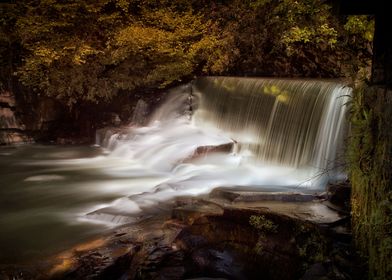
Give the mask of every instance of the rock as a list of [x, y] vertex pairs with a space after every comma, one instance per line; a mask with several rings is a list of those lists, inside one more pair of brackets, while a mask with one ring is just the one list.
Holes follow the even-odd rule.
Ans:
[[131, 123], [138, 126], [145, 125], [146, 121], [147, 121], [148, 109], [148, 105], [143, 99], [139, 99], [136, 104], [133, 110], [132, 118], [131, 119]]
[[231, 202], [233, 201], [241, 195], [241, 194], [235, 191], [231, 191], [221, 187], [219, 187], [212, 190], [209, 195], [210, 198], [220, 199], [227, 200]]
[[305, 273], [301, 279], [301, 280], [305, 280], [326, 279], [324, 280], [330, 279], [327, 277], [328, 273], [327, 271], [322, 263], [315, 263], [317, 264], [313, 264]]
[[217, 152], [229, 153], [232, 152], [234, 145], [235, 142], [229, 142], [231, 143], [227, 143], [215, 146], [203, 146], [197, 147], [197, 148], [194, 153], [194, 156], [204, 156], [210, 153]]
[[227, 278], [219, 278], [203, 277], [199, 277], [195, 278], [188, 278], [184, 280], [227, 280]]
[[4, 108], [8, 107], [9, 108], [15, 108], [15, 99], [11, 92], [7, 91], [2, 91], [0, 94], [0, 107]]
[[304, 202], [316, 200], [318, 198], [314, 195], [310, 194], [297, 193], [287, 192], [274, 192], [252, 191], [243, 191], [239, 188], [236, 190], [221, 188], [216, 188], [210, 193], [210, 197], [215, 198], [222, 198], [227, 199], [234, 202], [270, 201], [298, 202]]
[[180, 233], [180, 234], [177, 239], [176, 243], [176, 247], [181, 249], [191, 251], [195, 249], [193, 248], [198, 248], [209, 245], [208, 244], [208, 240], [204, 237], [200, 235], [193, 235], [185, 230]]
[[9, 92], [4, 92], [0, 92], [0, 145], [20, 144], [21, 143], [31, 142], [32, 140], [25, 132], [26, 128], [17, 117], [15, 111], [15, 99], [13, 95]]
[[231, 153], [233, 150], [236, 143], [233, 139], [233, 142], [231, 142], [219, 145], [204, 146], [200, 146], [196, 148], [192, 155], [191, 155], [187, 158], [182, 161], [184, 162], [189, 162], [196, 159], [203, 157], [205, 157], [213, 153]]
[[[50, 260], [50, 268], [40, 274], [45, 276], [37, 279], [197, 279], [280, 279], [327, 279], [344, 275], [354, 275], [355, 268], [345, 253], [348, 247], [342, 247], [339, 241], [337, 246], [331, 246], [330, 231], [326, 229], [327, 222], [336, 219], [327, 212], [334, 211], [317, 201], [301, 201], [296, 194], [293, 202], [274, 200], [282, 197], [280, 193], [273, 197], [259, 193], [260, 201], [246, 201], [236, 200], [243, 195], [236, 192], [221, 192], [216, 199], [217, 192], [212, 197], [194, 198], [180, 198], [174, 203], [171, 215], [157, 214], [117, 229], [110, 234], [100, 239], [69, 250]], [[249, 223], [252, 216], [259, 217], [259, 225]], [[231, 199], [222, 199], [223, 196]], [[338, 248], [333, 251], [329, 248]]]
[[16, 144], [31, 143], [32, 141], [32, 139], [24, 133], [22, 132], [10, 130], [0, 130], [0, 145], [9, 145]]
[[223, 211], [222, 207], [216, 204], [204, 201], [198, 201], [184, 205], [181, 201], [177, 203], [181, 206], [174, 207], [172, 211], [172, 218], [180, 220], [188, 224], [192, 224], [196, 220], [204, 216], [222, 215]]
[[193, 252], [191, 257], [193, 262], [193, 268], [195, 271], [194, 273], [198, 274], [211, 276], [218, 277], [226, 277], [232, 279], [247, 279], [244, 274], [243, 270], [243, 266], [235, 258], [229, 251], [225, 250], [218, 250], [207, 248], [202, 248]]
[[116, 125], [114, 126], [119, 126], [121, 124], [121, 120], [118, 114], [114, 113], [112, 113], [111, 116], [111, 124]]
[[336, 184], [327, 186], [327, 188], [329, 195], [328, 201], [330, 202], [329, 206], [334, 208], [335, 210], [347, 213], [350, 211], [350, 206], [351, 186], [347, 183], [349, 182], [343, 182], [345, 183]]

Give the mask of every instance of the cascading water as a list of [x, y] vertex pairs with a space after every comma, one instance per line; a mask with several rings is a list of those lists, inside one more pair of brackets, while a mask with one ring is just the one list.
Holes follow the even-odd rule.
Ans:
[[[145, 172], [158, 173], [161, 179], [160, 183], [148, 189], [142, 194], [137, 194], [114, 203], [110, 206], [93, 212], [92, 216], [96, 218], [108, 212], [127, 216], [120, 205], [134, 204], [139, 210], [177, 196], [207, 193], [215, 187], [233, 186], [264, 191], [289, 191], [312, 192], [322, 190], [328, 180], [338, 175], [335, 169], [337, 156], [343, 142], [346, 104], [350, 89], [334, 82], [318, 81], [210, 77], [196, 80], [192, 85], [186, 85], [173, 90], [166, 101], [153, 115], [148, 126], [142, 127], [131, 127], [127, 130], [106, 136], [104, 142], [110, 150], [108, 158], [126, 158], [143, 167]], [[234, 146], [231, 153], [213, 153], [199, 157], [194, 155], [198, 147], [209, 146], [217, 146], [231, 142]]]
[[210, 77], [197, 80], [195, 84], [196, 93], [199, 105], [194, 117], [195, 126], [206, 126], [215, 127], [222, 130], [240, 143], [242, 148], [251, 150], [255, 162], [261, 162], [275, 165], [299, 168], [306, 167], [312, 167], [321, 171], [333, 170], [337, 153], [343, 140], [345, 119], [346, 103], [351, 90], [333, 82], [296, 80], [264, 79], [214, 78]]
[[346, 104], [350, 89], [334, 82], [289, 80], [211, 77], [196, 80], [191, 84], [178, 87], [168, 94], [165, 102], [155, 112], [147, 122], [144, 118], [145, 104], [139, 101], [139, 110], [128, 127], [106, 129], [97, 132], [97, 142], [103, 149], [95, 147], [56, 147], [30, 146], [0, 150], [0, 169], [3, 173], [0, 197], [0, 261], [8, 261], [35, 256], [45, 249], [47, 253], [58, 250], [85, 239], [107, 227], [131, 222], [167, 209], [167, 202], [178, 196], [192, 196], [209, 193], [215, 187], [234, 187], [264, 191], [285, 191], [312, 192], [322, 191], [328, 179], [335, 178], [339, 172], [332, 172], [343, 142]]

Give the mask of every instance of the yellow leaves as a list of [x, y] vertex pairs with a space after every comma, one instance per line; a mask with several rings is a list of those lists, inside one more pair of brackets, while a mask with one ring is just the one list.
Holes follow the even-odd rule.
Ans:
[[56, 51], [54, 49], [43, 46], [38, 46], [34, 51], [34, 55], [41, 59], [42, 63], [48, 66], [54, 61], [59, 59], [60, 58], [60, 54]]
[[200, 61], [206, 61], [203, 70], [206, 73], [220, 74], [227, 70], [231, 62], [231, 61], [235, 59], [237, 55], [236, 50], [232, 48], [232, 38], [228, 36], [224, 37], [219, 37], [213, 34], [209, 34], [204, 36], [198, 41], [191, 45], [188, 51], [189, 55], [195, 62]]
[[75, 64], [80, 65], [86, 63], [88, 56], [90, 56], [102, 53], [104, 52], [97, 50], [86, 44], [83, 44], [77, 48], [72, 60]]
[[173, 43], [173, 35], [169, 32], [164, 31], [153, 27], [146, 27], [139, 25], [131, 25], [121, 30], [114, 36], [114, 40], [110, 44], [110, 48], [112, 51], [111, 59], [112, 63], [118, 63], [132, 56], [138, 55], [143, 56], [154, 56], [158, 53], [164, 54], [173, 51], [171, 46]]
[[325, 44], [331, 48], [337, 43], [338, 32], [332, 27], [331, 28], [327, 22], [322, 24], [314, 27], [310, 27], [306, 26], [302, 28], [298, 26], [294, 26], [287, 32], [282, 36], [281, 42], [286, 45], [287, 51], [289, 55], [294, 51], [294, 47], [292, 46], [294, 43], [313, 44]]
[[275, 85], [271, 85], [273, 86], [264, 86], [263, 89], [263, 93], [265, 94], [274, 96], [278, 102], [285, 103], [287, 103], [289, 100], [289, 95], [287, 91], [281, 89]]
[[319, 43], [325, 42], [331, 47], [337, 43], [337, 38], [338, 34], [336, 30], [332, 27], [329, 26], [328, 23], [326, 23], [319, 26], [320, 27], [316, 30], [316, 34], [320, 34], [316, 37], [316, 42]]
[[[106, 100], [112, 97], [119, 90], [131, 91], [141, 87], [165, 87], [188, 76], [193, 75], [195, 71], [203, 68], [207, 72], [221, 73], [227, 69], [231, 58], [226, 51], [230, 49], [226, 43], [227, 39], [220, 35], [216, 25], [213, 29], [211, 22], [205, 15], [195, 12], [186, 0], [182, 4], [178, 2], [160, 5], [164, 2], [117, 0], [100, 0], [96, 2], [83, 1], [68, 3], [55, 0], [46, 0], [45, 9], [54, 9], [57, 17], [55, 21], [46, 14], [35, 13], [36, 8], [32, 6], [31, 11], [34, 16], [27, 16], [24, 21], [18, 21], [20, 32], [24, 32], [26, 44], [33, 53], [25, 59], [25, 63], [18, 73], [22, 81], [43, 91], [50, 96], [54, 96], [71, 105], [79, 100], [89, 101]], [[49, 7], [52, 2], [57, 7]], [[82, 23], [84, 30], [79, 30]]]
[[40, 46], [34, 49], [33, 56], [38, 63], [45, 65], [49, 67], [54, 61], [63, 60], [71, 57], [72, 62], [78, 65], [84, 64], [89, 56], [98, 54], [103, 52], [97, 50], [86, 44], [79, 45], [81, 46], [68, 45], [64, 46], [61, 51], [56, 50], [52, 48], [45, 46]]
[[116, 0], [115, 3], [116, 6], [120, 8], [123, 12], [128, 13], [129, 3], [131, 1], [125, 0]]
[[372, 42], [374, 33], [374, 20], [369, 18], [368, 16], [349, 16], [345, 25], [344, 26], [345, 30], [349, 32], [350, 34], [354, 35], [358, 35], [360, 36], [369, 42]]
[[271, 94], [275, 95], [279, 94], [280, 91], [278, 87], [274, 85], [270, 87], [270, 90]]
[[277, 101], [281, 102], [282, 103], [287, 103], [289, 99], [288, 95], [286, 94], [279, 94], [281, 95], [277, 96]]
[[182, 77], [191, 74], [193, 70], [193, 65], [189, 61], [183, 60], [185, 61], [178, 61], [170, 62], [166, 64], [159, 64], [148, 74], [147, 79], [148, 82], [154, 83], [157, 81], [161, 81], [159, 85], [160, 88], [163, 88], [169, 85], [173, 82], [180, 79]]
[[311, 39], [314, 32], [308, 27], [301, 28], [297, 26], [293, 26], [284, 36], [283, 34], [282, 42], [286, 44], [288, 44], [296, 42], [301, 42], [306, 43], [310, 42]]
[[171, 36], [170, 32], [166, 32], [156, 28], [152, 27], [145, 27], [138, 25], [131, 25], [120, 31], [115, 37], [115, 44], [119, 46], [133, 45], [139, 48], [148, 47], [148, 46], [153, 47], [159, 43], [164, 43], [165, 41], [169, 41]]
[[[117, 75], [115, 84], [123, 87], [128, 85], [127, 79], [132, 80], [132, 85], [165, 87], [190, 75], [195, 71], [195, 65], [205, 62], [209, 62], [208, 69], [215, 67], [220, 70], [225, 68], [222, 58], [228, 60], [227, 56], [221, 54], [220, 50], [222, 43], [217, 37], [208, 33], [210, 22], [204, 20], [200, 14], [194, 14], [191, 10], [179, 12], [166, 8], [151, 10], [145, 9], [139, 19], [116, 31], [108, 45], [108, 51], [110, 62], [127, 70], [128, 76], [124, 77]], [[140, 73], [144, 74], [135, 77], [133, 73]]]
[[139, 22], [131, 24], [118, 31], [109, 45], [112, 52], [112, 61], [118, 64], [131, 56], [139, 55], [157, 63], [159, 68], [160, 63], [166, 64], [172, 61], [176, 61], [181, 64], [185, 61], [190, 64], [194, 63], [195, 59], [203, 58], [207, 55], [203, 54], [205, 49], [211, 50], [216, 44], [213, 37], [203, 33], [206, 29], [206, 25], [211, 24], [207, 21], [203, 23], [200, 15], [194, 14], [190, 11], [180, 13], [174, 12], [167, 8], [164, 8], [152, 11], [144, 11], [143, 16]]
[[181, 12], [175, 12], [170, 9], [163, 8], [155, 11], [144, 11], [143, 16], [143, 21], [146, 26], [154, 26], [162, 30], [170, 31], [174, 33], [179, 37], [193, 36], [197, 34], [198, 36], [206, 28], [209, 22], [203, 22], [201, 15], [193, 13], [192, 11]]

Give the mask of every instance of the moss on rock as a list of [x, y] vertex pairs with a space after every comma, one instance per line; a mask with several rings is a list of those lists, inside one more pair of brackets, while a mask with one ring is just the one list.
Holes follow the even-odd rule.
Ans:
[[388, 279], [392, 272], [392, 174], [391, 166], [392, 144], [392, 91], [387, 89], [375, 86], [370, 87], [362, 85], [357, 87], [354, 91], [351, 116], [351, 135], [349, 139], [348, 155], [349, 163], [349, 174], [352, 185], [352, 196], [351, 200], [353, 232], [356, 244], [363, 256], [368, 258], [370, 279]]

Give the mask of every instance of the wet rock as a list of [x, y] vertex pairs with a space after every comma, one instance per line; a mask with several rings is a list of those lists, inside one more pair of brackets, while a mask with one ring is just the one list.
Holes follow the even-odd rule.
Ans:
[[265, 201], [272, 201], [295, 202], [303, 202], [312, 201], [318, 199], [318, 197], [312, 194], [308, 194], [288, 192], [272, 192], [250, 191], [234, 190], [222, 188], [216, 188], [211, 192], [210, 197], [215, 198], [222, 198], [227, 199], [233, 202], [247, 202], [258, 201], [256, 202]]
[[25, 280], [46, 279], [43, 276], [42, 271], [38, 270], [40, 269], [36, 267], [22, 267], [6, 266], [0, 265], [0, 279], [3, 280]]
[[325, 279], [325, 280], [329, 279], [327, 276], [327, 271], [322, 263], [317, 263], [313, 265], [305, 272], [305, 273], [301, 279], [302, 280], [306, 280]]
[[136, 104], [133, 110], [133, 114], [132, 116], [131, 123], [139, 126], [145, 124], [147, 120], [148, 110], [148, 105], [143, 99], [139, 99]]
[[203, 201], [196, 201], [186, 204], [180, 200], [177, 205], [180, 205], [173, 208], [172, 213], [172, 217], [180, 220], [190, 224], [197, 219], [207, 215], [211, 216], [214, 215], [222, 215], [223, 211], [222, 207], [214, 203], [207, 202]]
[[349, 183], [347, 182], [342, 182], [344, 183], [330, 185], [327, 187], [328, 193], [328, 202], [329, 202], [328, 206], [338, 211], [348, 213], [350, 210], [350, 205], [351, 187]]
[[26, 134], [26, 128], [17, 117], [15, 110], [15, 98], [10, 92], [6, 92], [2, 91], [0, 94], [0, 145], [4, 145], [17, 144], [30, 142], [33, 140]]
[[227, 278], [220, 278], [204, 277], [199, 277], [195, 278], [188, 278], [184, 280], [227, 280]]
[[[116, 279], [271, 279], [349, 279], [346, 275], [355, 275], [356, 268], [349, 252], [349, 244], [344, 247], [342, 241], [336, 242], [332, 240], [330, 228], [336, 227], [332, 221], [340, 215], [330, 216], [325, 214], [324, 209], [332, 210], [316, 201], [302, 201], [297, 199], [293, 202], [273, 200], [248, 201], [221, 199], [222, 195], [219, 199], [215, 197], [193, 198], [180, 198], [174, 203], [171, 215], [157, 215], [117, 229], [100, 241], [88, 246], [84, 245], [62, 254], [47, 274], [51, 277], [41, 279]], [[251, 223], [251, 217], [257, 217], [258, 224]], [[227, 197], [238, 197], [236, 193], [230, 192]]]
[[191, 258], [193, 262], [192, 270], [193, 268], [194, 272], [192, 273], [211, 276], [218, 277], [226, 277], [232, 279], [247, 279], [243, 272], [243, 267], [240, 262], [237, 261], [229, 251], [225, 250], [218, 250], [206, 248], [202, 248], [193, 252]]
[[212, 190], [209, 195], [210, 198], [220, 199], [227, 200], [231, 202], [233, 201], [241, 195], [241, 194], [235, 191], [228, 190], [225, 188], [224, 188], [219, 187]]
[[24, 133], [21, 131], [17, 131], [11, 130], [5, 129], [7, 130], [0, 130], [0, 145], [8, 145], [17, 144], [28, 143], [32, 142], [32, 139]]
[[218, 145], [200, 146], [196, 148], [192, 155], [191, 155], [187, 158], [183, 160], [183, 162], [187, 162], [200, 158], [205, 157], [213, 153], [231, 153], [233, 150], [236, 143], [233, 139], [233, 142], [226, 143], [224, 144]]
[[234, 146], [234, 142], [230, 142], [230, 143], [223, 144], [215, 146], [203, 146], [197, 147], [197, 148], [194, 153], [194, 156], [203, 156], [213, 152], [221, 152], [228, 153], [232, 152]]
[[176, 242], [176, 247], [181, 248], [179, 249], [185, 250], [191, 252], [196, 248], [200, 248], [209, 245], [208, 240], [204, 237], [200, 235], [195, 235], [185, 230], [180, 233]]

